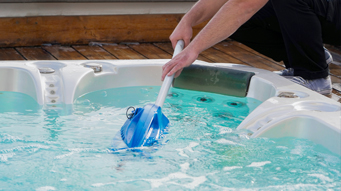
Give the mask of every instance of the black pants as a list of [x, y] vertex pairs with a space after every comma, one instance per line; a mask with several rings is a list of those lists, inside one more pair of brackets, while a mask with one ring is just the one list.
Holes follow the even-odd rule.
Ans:
[[267, 4], [248, 21], [237, 30], [230, 38], [240, 42], [269, 57], [277, 61], [284, 61], [286, 68], [294, 68], [294, 76], [301, 76], [306, 79], [315, 79], [329, 76], [329, 69], [327, 65], [323, 48], [323, 43], [337, 45], [341, 45], [341, 12], [341, 0], [270, 0]]

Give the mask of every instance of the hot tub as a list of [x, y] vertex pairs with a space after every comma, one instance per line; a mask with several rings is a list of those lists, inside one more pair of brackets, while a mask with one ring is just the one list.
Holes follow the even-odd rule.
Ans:
[[[242, 65], [222, 63], [211, 64], [197, 60], [193, 66], [184, 70], [180, 77], [174, 80], [173, 85], [175, 90], [185, 91], [206, 92], [205, 95], [218, 94], [216, 100], [225, 99], [218, 96], [232, 96], [238, 99], [251, 99], [257, 102], [257, 107], [253, 108], [251, 113], [241, 119], [241, 122], [236, 129], [246, 139], [253, 138], [284, 140], [289, 137], [301, 140], [307, 140], [328, 150], [338, 158], [341, 154], [341, 133], [340, 116], [341, 108], [340, 103], [319, 94], [296, 84], [271, 72]], [[129, 103], [124, 99], [125, 91], [130, 100], [134, 93], [123, 88], [138, 87], [157, 87], [161, 85], [161, 66], [169, 60], [109, 60], [105, 61], [94, 60], [90, 61], [4, 61], [0, 63], [0, 92], [19, 93], [29, 97], [35, 103], [41, 113], [37, 116], [45, 115], [64, 116], [67, 120], [69, 115], [77, 113], [79, 108], [75, 107], [82, 99], [93, 92], [98, 92], [112, 89], [111, 94], [114, 95], [116, 90], [121, 96], [116, 102]], [[172, 182], [175, 175], [185, 178], [179, 182], [170, 184], [177, 185], [188, 185], [184, 188], [196, 188], [208, 179], [195, 173], [190, 176], [184, 173], [190, 163], [184, 163], [178, 174], [171, 173], [166, 177], [158, 179], [147, 179], [152, 188], [159, 188], [164, 182]], [[17, 115], [19, 106], [15, 101], [6, 103], [4, 108], [0, 109], [0, 113], [5, 113], [5, 117]], [[340, 170], [339, 168], [333, 181], [327, 177], [312, 173], [308, 176], [324, 181], [331, 182], [340, 179]], [[191, 143], [181, 150], [177, 149], [179, 156], [186, 158], [186, 149], [190, 154], [197, 143]], [[1, 148], [0, 155], [3, 163], [8, 162], [13, 155], [5, 155], [9, 148]], [[118, 184], [108, 181], [100, 183], [96, 182], [91, 184], [93, 188]], [[8, 138], [8, 134], [0, 134], [0, 140], [4, 143], [9, 140], [15, 142], [22, 139]], [[251, 163], [247, 167], [261, 168], [270, 161], [264, 161], [259, 163]], [[56, 190], [59, 186], [41, 185], [38, 189]], [[240, 146], [242, 143], [233, 143], [219, 138], [218, 143], [224, 143]], [[230, 114], [221, 112], [213, 114], [228, 119]], [[243, 168], [239, 166], [224, 167], [227, 175], [229, 170]], [[148, 88], [145, 89], [143, 95], [147, 96], [151, 94]], [[171, 103], [168, 108], [177, 108], [176, 103]], [[204, 97], [199, 100], [206, 102], [211, 96]], [[85, 100], [97, 99], [99, 93], [92, 97]], [[57, 155], [57, 159], [69, 156], [69, 155]], [[197, 98], [190, 98], [187, 102], [198, 100]], [[231, 105], [238, 107], [238, 100]], [[83, 152], [71, 150], [71, 153]], [[186, 183], [188, 178], [194, 181]], [[244, 187], [245, 188], [257, 188], [252, 186]], [[95, 128], [100, 128], [100, 122]], [[340, 185], [334, 184], [330, 188]], [[77, 186], [73, 188], [87, 188]], [[174, 97], [185, 93], [181, 92]], [[219, 187], [210, 187], [215, 190]], [[293, 188], [291, 187], [277, 187], [281, 188]], [[62, 177], [61, 182], [66, 182]], [[98, 121], [103, 120], [99, 116]], [[279, 150], [284, 148], [277, 146]], [[338, 165], [340, 159], [336, 159]], [[188, 119], [189, 123], [193, 119]], [[274, 187], [264, 187], [269, 189]], [[238, 186], [234, 188], [243, 188]], [[104, 115], [102, 111], [100, 115]]]

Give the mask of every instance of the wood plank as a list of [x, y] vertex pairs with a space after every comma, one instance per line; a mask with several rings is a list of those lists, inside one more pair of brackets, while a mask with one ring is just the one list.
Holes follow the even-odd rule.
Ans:
[[329, 66], [330, 72], [332, 74], [340, 78], [341, 78], [341, 64], [340, 66], [333, 63], [332, 62]]
[[239, 42], [232, 40], [231, 41], [230, 39], [226, 41], [229, 42], [234, 45], [239, 47], [252, 53], [267, 59], [271, 61], [273, 61], [272, 59], [262, 54], [247, 46]]
[[326, 96], [338, 102], [341, 102], [341, 92], [337, 92], [339, 91], [333, 89], [332, 92], [333, 93], [329, 96]]
[[271, 71], [281, 70], [285, 68], [283, 67], [278, 65], [256, 54], [254, 54], [239, 47], [228, 41], [224, 41], [214, 46], [214, 48], [227, 54], [240, 59], [242, 61], [254, 67], [255, 67]]
[[81, 46], [72, 46], [72, 47], [85, 57], [90, 60], [96, 60], [113, 59], [117, 59], [116, 57], [109, 53], [104, 49], [98, 46], [93, 46], [83, 45]]
[[[173, 54], [174, 52], [173, 48], [171, 44], [172, 43], [154, 43], [154, 45], [167, 52], [170, 54]], [[197, 59], [198, 60], [204, 61], [207, 62], [212, 63], [213, 61], [205, 57], [201, 54], [200, 53]]]
[[13, 48], [0, 48], [0, 60], [26, 60]]
[[213, 48], [209, 48], [201, 53], [203, 56], [213, 61], [213, 62], [222, 63], [234, 63], [238, 64], [249, 65], [236, 58], [222, 52]]
[[61, 60], [85, 60], [87, 59], [71, 47], [67, 46], [63, 46], [55, 45], [53, 46], [43, 46], [42, 48], [47, 51], [55, 57], [56, 59]]
[[[83, 44], [87, 44], [92, 41], [109, 42], [159, 42], [168, 41], [170, 35], [184, 14], [145, 14], [143, 15], [112, 15], [90, 16], [43, 16], [27, 17], [5, 18], [0, 18], [0, 47], [29, 46], [35, 46], [48, 43], [71, 44], [76, 45]], [[193, 28], [194, 36], [207, 24], [203, 23]]]
[[145, 57], [129, 47], [130, 46], [124, 45], [104, 45], [103, 48], [119, 59], [146, 59], [146, 57]]
[[161, 43], [153, 43], [155, 46], [172, 55], [174, 52], [174, 50], [170, 42], [163, 42]]
[[326, 44], [325, 43], [325, 47], [331, 52], [334, 52], [339, 55], [341, 55], [341, 46], [337, 47], [332, 45]]
[[148, 43], [142, 43], [144, 44], [130, 45], [128, 46], [133, 49], [137, 52], [149, 59], [171, 59], [172, 57], [172, 55], [165, 51], [152, 44]]
[[332, 83], [341, 83], [341, 79], [332, 75], [331, 74], [331, 79]]
[[341, 96], [341, 83], [333, 83], [332, 86], [334, 90], [336, 90]]
[[40, 47], [20, 47], [15, 49], [20, 52], [20, 54], [24, 56], [27, 60], [57, 60], [53, 56]]

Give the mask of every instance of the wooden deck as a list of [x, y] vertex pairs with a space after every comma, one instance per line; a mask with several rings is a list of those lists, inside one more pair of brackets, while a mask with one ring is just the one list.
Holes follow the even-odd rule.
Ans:
[[[33, 47], [18, 47], [0, 48], [0, 60], [90, 60], [121, 59], [170, 59], [172, 56], [173, 50], [170, 43], [122, 43], [118, 44], [112, 43], [106, 43], [100, 44], [95, 42], [93, 46], [87, 45], [73, 45], [69, 46], [53, 45], [49, 45]], [[203, 52], [197, 59], [211, 63], [234, 63], [247, 65], [267, 70], [274, 71], [284, 69], [283, 63], [277, 62], [261, 54], [238, 42], [230, 40], [226, 40]], [[330, 70], [333, 83], [335, 86], [340, 86], [341, 80], [341, 51], [332, 47], [326, 47], [333, 53], [334, 61], [330, 66]], [[333, 88], [333, 94], [329, 97], [341, 103], [341, 93], [337, 90]]]

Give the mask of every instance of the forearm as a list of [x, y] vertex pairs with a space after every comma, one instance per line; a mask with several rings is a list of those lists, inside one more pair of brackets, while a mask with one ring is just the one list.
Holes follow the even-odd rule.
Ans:
[[192, 27], [205, 21], [210, 19], [216, 14], [223, 4], [227, 2], [229, 0], [214, 0], [214, 2], [211, 1], [213, 0], [199, 0], [184, 16], [181, 21], [181, 23], [184, 23]]
[[[235, 32], [237, 29], [249, 19], [269, 1], [267, 0], [230, 0], [224, 3], [219, 10], [205, 27], [200, 32], [194, 39], [192, 42], [188, 42], [191, 36], [191, 27], [204, 19], [209, 17], [212, 12], [207, 12], [203, 11], [204, 7], [195, 8], [204, 12], [207, 14], [201, 15], [196, 15], [194, 11], [192, 11], [187, 14], [188, 18], [184, 17], [184, 21], [180, 22], [180, 23], [172, 34], [170, 38], [174, 47], [177, 40], [183, 39], [188, 46], [184, 50], [163, 66], [162, 81], [166, 75], [170, 76], [175, 74], [175, 77], [179, 76], [183, 68], [191, 65], [197, 58], [200, 52], [208, 48], [225, 39]], [[191, 21], [189, 25], [185, 26], [185, 21]], [[208, 0], [198, 2], [208, 3]], [[180, 33], [186, 33], [184, 35]]]
[[197, 54], [223, 40], [227, 38], [231, 35], [243, 24], [249, 19], [260, 9], [266, 4], [268, 0], [230, 0], [224, 4], [210, 21], [195, 38], [189, 45], [186, 49], [190, 49]]

